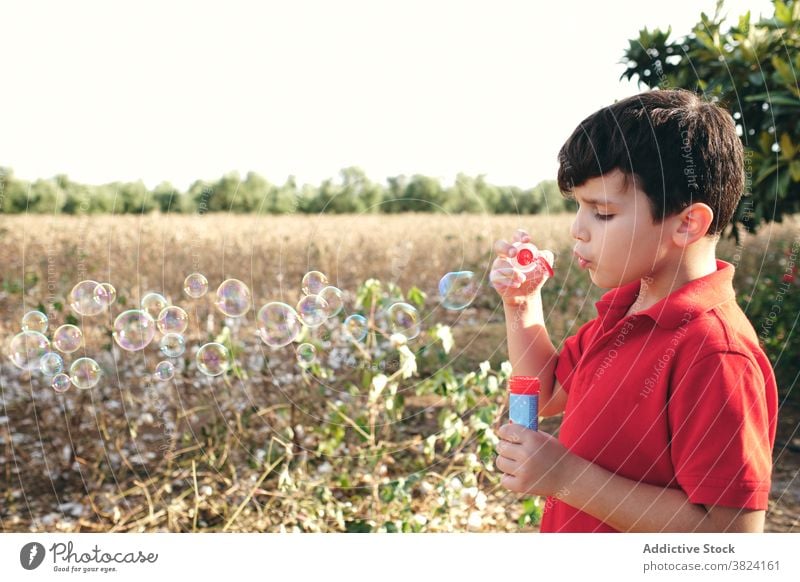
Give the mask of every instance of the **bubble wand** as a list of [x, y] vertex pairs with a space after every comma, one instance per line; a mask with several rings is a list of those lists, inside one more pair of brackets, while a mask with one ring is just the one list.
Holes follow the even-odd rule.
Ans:
[[[538, 403], [541, 384], [539, 377], [527, 376], [511, 376], [509, 383], [509, 416], [511, 423], [522, 425], [531, 430], [538, 431]], [[553, 276], [554, 272], [550, 263], [534, 244], [528, 243], [518, 243], [513, 244], [517, 251], [514, 257], [509, 259], [514, 267], [526, 274], [538, 269], [545, 269], [547, 277]]]

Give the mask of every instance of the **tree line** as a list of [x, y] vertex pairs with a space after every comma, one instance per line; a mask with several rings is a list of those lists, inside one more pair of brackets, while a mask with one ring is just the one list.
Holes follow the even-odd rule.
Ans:
[[390, 177], [384, 184], [370, 180], [360, 168], [350, 167], [341, 170], [338, 178], [325, 180], [318, 186], [306, 184], [301, 186], [291, 176], [281, 185], [273, 184], [257, 173], [249, 172], [243, 179], [234, 171], [212, 182], [197, 180], [183, 193], [166, 181], [149, 190], [142, 182], [116, 182], [100, 185], [87, 185], [72, 181], [65, 175], [31, 181], [16, 178], [11, 169], [0, 167], [0, 211], [5, 214], [32, 213], [97, 214], [160, 213], [195, 213], [218, 212], [279, 214], [302, 213], [383, 213], [415, 212], [536, 214], [574, 210], [574, 203], [563, 198], [554, 180], [543, 181], [529, 189], [512, 186], [498, 186], [487, 183], [483, 176], [472, 177], [460, 173], [451, 186], [444, 186], [439, 179], [422, 175]]

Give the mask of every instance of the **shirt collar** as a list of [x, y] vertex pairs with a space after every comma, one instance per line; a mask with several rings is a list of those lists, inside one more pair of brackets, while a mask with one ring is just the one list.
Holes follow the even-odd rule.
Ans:
[[[732, 283], [735, 268], [732, 264], [716, 258], [717, 270], [709, 275], [690, 281], [647, 309], [636, 313], [635, 316], [647, 316], [654, 320], [656, 324], [663, 328], [674, 329], [703, 313], [720, 304], [736, 298]], [[609, 328], [618, 322], [634, 302], [640, 290], [641, 281], [636, 281], [607, 292], [595, 304], [599, 316], [605, 327]]]

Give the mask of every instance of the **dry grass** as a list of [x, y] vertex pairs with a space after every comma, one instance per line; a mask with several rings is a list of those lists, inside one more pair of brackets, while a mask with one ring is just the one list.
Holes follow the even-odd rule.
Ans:
[[[254, 319], [251, 313], [237, 330], [253, 349], [242, 356], [259, 372], [268, 364], [270, 374], [254, 372], [246, 382], [213, 383], [187, 375], [168, 388], [154, 390], [144, 381], [158, 359], [151, 353], [119, 354], [107, 334], [109, 320], [85, 326], [87, 355], [95, 356], [107, 372], [107, 381], [92, 391], [56, 396], [35, 377], [18, 373], [7, 364], [0, 368], [3, 408], [0, 412], [0, 464], [5, 491], [0, 501], [0, 529], [54, 531], [279, 531], [282, 525], [322, 531], [341, 529], [336, 503], [346, 503], [348, 487], [334, 488], [334, 499], [307, 504], [325, 480], [315, 473], [307, 450], [315, 420], [299, 413], [284, 389], [307, 390], [294, 372], [291, 359], [266, 357], [248, 333]], [[238, 216], [0, 217], [0, 262], [3, 266], [0, 331], [4, 341], [17, 331], [22, 314], [42, 302], [55, 325], [64, 319], [53, 303], [62, 302], [74, 283], [86, 278], [113, 282], [122, 300], [132, 306], [146, 292], [154, 289], [183, 304], [182, 279], [193, 270], [203, 271], [213, 289], [226, 277], [242, 278], [252, 289], [256, 307], [272, 299], [295, 304], [304, 272], [322, 270], [334, 284], [347, 292], [348, 307], [357, 288], [367, 277], [396, 282], [404, 291], [415, 284], [435, 299], [438, 279], [449, 270], [473, 270], [487, 279], [494, 239], [509, 238], [517, 227], [527, 227], [541, 247], [554, 249], [561, 272], [547, 291], [548, 326], [555, 341], [594, 315], [593, 301], [602, 291], [588, 288], [586, 277], [571, 262], [570, 215], [539, 217], [420, 215], [242, 217]], [[457, 348], [452, 368], [467, 372], [488, 358], [496, 368], [506, 357], [502, 309], [487, 286], [473, 307], [460, 314], [432, 310], [431, 316], [453, 325]], [[794, 237], [800, 223], [795, 217], [756, 236], [745, 236], [738, 277], [757, 276], [773, 242]], [[479, 528], [496, 531], [518, 531], [519, 503], [493, 488]], [[427, 430], [435, 429], [435, 412], [445, 403], [408, 400], [408, 409], [416, 414], [416, 433], [391, 435], [397, 451], [417, 451]], [[350, 481], [368, 491], [353, 512], [370, 515], [378, 495], [378, 474], [393, 474], [391, 454], [380, 465], [358, 464]], [[200, 342], [218, 333], [223, 324], [208, 299], [192, 304], [189, 341]], [[797, 529], [796, 481], [791, 479], [772, 506], [780, 519], [767, 527], [780, 530]], [[427, 523], [426, 530], [468, 529], [467, 518], [476, 508], [468, 500], [450, 508], [450, 518]], [[440, 492], [414, 488], [413, 507], [421, 515], [433, 515]], [[291, 494], [274, 487], [287, 450], [296, 456]], [[439, 485], [452, 477], [445, 467], [433, 466], [422, 476]], [[737, 251], [731, 241], [723, 241], [718, 255], [729, 260]], [[789, 475], [796, 475], [795, 458], [784, 458]], [[304, 426], [290, 435], [274, 428]], [[175, 453], [166, 460], [160, 455], [165, 444]], [[544, 428], [557, 430], [559, 422], [551, 420]]]

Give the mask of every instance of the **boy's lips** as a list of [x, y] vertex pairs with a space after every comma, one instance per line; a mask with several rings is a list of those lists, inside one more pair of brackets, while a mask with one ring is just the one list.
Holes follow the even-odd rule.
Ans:
[[577, 258], [579, 265], [581, 269], [585, 269], [591, 262], [582, 257], [577, 251], [573, 251], [574, 256]]

